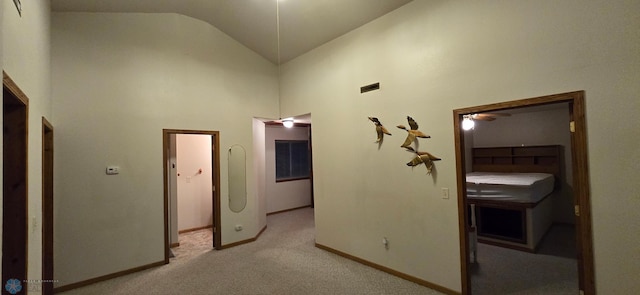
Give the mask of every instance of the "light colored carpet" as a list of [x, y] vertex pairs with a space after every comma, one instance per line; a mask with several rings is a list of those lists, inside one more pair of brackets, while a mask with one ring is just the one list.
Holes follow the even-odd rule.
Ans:
[[[61, 293], [66, 295], [79, 294], [283, 294], [416, 294], [442, 294], [436, 291], [382, 272], [315, 247], [314, 236], [313, 209], [307, 208], [269, 216], [267, 220], [268, 228], [255, 242], [220, 251], [212, 250], [208, 240], [202, 236], [193, 243], [180, 241], [182, 249], [173, 248], [177, 258], [172, 258], [170, 264]], [[191, 243], [192, 249], [187, 249]]]
[[171, 249], [175, 257], [170, 259], [170, 263], [179, 262], [191, 259], [194, 257], [201, 255], [206, 252], [212, 251], [213, 243], [213, 232], [211, 228], [178, 234], [180, 246]]
[[513, 294], [552, 294], [556, 295], [573, 294], [578, 294], [578, 281], [575, 236], [575, 228], [568, 225], [554, 225], [541, 243], [538, 253], [530, 253], [479, 243], [478, 248], [478, 264], [471, 265], [472, 279], [472, 291], [474, 295]]

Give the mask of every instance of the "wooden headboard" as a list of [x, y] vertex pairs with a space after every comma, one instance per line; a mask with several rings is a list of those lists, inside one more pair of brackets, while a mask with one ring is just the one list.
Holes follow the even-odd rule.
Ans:
[[524, 146], [502, 147], [484, 147], [472, 149], [472, 172], [533, 172], [553, 174], [557, 180], [561, 180], [564, 162], [563, 155], [563, 147], [559, 145], [549, 145], [545, 146]]

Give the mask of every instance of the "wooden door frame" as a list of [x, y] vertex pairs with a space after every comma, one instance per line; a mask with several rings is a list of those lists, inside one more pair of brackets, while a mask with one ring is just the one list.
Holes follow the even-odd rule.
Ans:
[[560, 103], [569, 103], [571, 118], [573, 122], [573, 131], [571, 135], [572, 162], [574, 201], [577, 210], [576, 223], [576, 240], [578, 257], [579, 288], [587, 295], [595, 294], [594, 268], [590, 193], [589, 170], [587, 148], [585, 111], [585, 95], [584, 91], [571, 92], [498, 103], [453, 110], [456, 159], [460, 248], [461, 262], [462, 294], [471, 294], [471, 278], [469, 270], [470, 257], [468, 236], [466, 229], [468, 223], [467, 204], [465, 196], [466, 188], [464, 173], [466, 169], [464, 147], [464, 136], [461, 126], [463, 115], [477, 113], [495, 111], [541, 105]]
[[44, 117], [42, 117], [42, 211], [42, 281], [42, 294], [53, 294], [53, 277], [54, 275], [53, 254], [54, 212], [53, 172], [54, 164], [54, 129], [51, 123]]
[[165, 251], [165, 264], [169, 264], [170, 252], [170, 246], [169, 233], [170, 229], [169, 222], [169, 185], [167, 161], [168, 161], [168, 150], [170, 146], [170, 135], [184, 134], [201, 135], [208, 135], [213, 136], [212, 141], [212, 170], [213, 168], [212, 183], [214, 189], [212, 198], [213, 224], [214, 229], [213, 242], [215, 249], [222, 250], [221, 229], [220, 190], [220, 138], [219, 131], [192, 130], [174, 129], [163, 129], [163, 168], [164, 190], [164, 223], [165, 233], [164, 237]]
[[309, 140], [309, 157], [310, 179], [310, 184], [311, 204], [311, 208], [315, 208], [314, 182], [313, 163], [312, 132], [311, 124], [308, 125]]
[[[3, 92], [7, 91], [20, 107], [24, 107], [24, 122], [25, 126], [24, 141], [20, 144], [24, 144], [24, 151], [22, 151], [24, 158], [24, 163], [18, 163], [24, 165], [24, 212], [20, 212], [25, 215], [19, 225], [11, 224], [11, 227], [15, 229], [17, 225], [19, 230], [24, 230], [24, 241], [18, 241], [18, 243], [24, 247], [24, 273], [21, 278], [15, 277], [12, 278], [26, 280], [28, 272], [28, 200], [28, 148], [29, 144], [28, 140], [29, 122], [29, 99], [25, 94], [10, 77], [7, 73], [3, 71]], [[4, 154], [4, 148], [9, 143], [3, 142], [3, 183], [6, 172], [4, 167], [6, 167], [7, 159]], [[2, 286], [4, 286], [9, 275], [3, 271], [2, 274]], [[6, 188], [3, 187], [3, 210], [7, 195], [5, 194]], [[2, 242], [4, 255], [4, 246], [8, 241], [4, 238], [5, 230], [3, 230], [3, 237]], [[6, 215], [3, 213], [3, 228], [5, 227]], [[2, 264], [4, 269], [7, 257], [3, 257]], [[3, 94], [3, 110], [4, 108], [4, 104], [7, 99]], [[4, 127], [4, 118], [3, 116], [3, 129]]]

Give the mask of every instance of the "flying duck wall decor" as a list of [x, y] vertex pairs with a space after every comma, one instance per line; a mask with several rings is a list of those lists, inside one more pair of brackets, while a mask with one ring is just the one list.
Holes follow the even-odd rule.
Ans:
[[[427, 169], [427, 174], [431, 174], [435, 166], [434, 161], [442, 160], [428, 152], [423, 152], [417, 151], [418, 146], [417, 139], [420, 138], [430, 138], [430, 136], [418, 130], [419, 127], [417, 123], [411, 116], [407, 116], [407, 120], [409, 125], [409, 129], [403, 125], [397, 125], [397, 128], [407, 131], [407, 136], [404, 142], [401, 146], [410, 152], [414, 153], [415, 157], [409, 162], [405, 164], [412, 167], [424, 164]], [[379, 148], [383, 140], [385, 134], [392, 135], [382, 124], [377, 117], [369, 117], [367, 118], [375, 124], [377, 139], [375, 142], [379, 144]], [[410, 145], [415, 142], [417, 147], [415, 148]]]
[[368, 117], [368, 119], [372, 121], [375, 125], [375, 127], [377, 135], [377, 140], [374, 142], [378, 143], [382, 143], [384, 135], [384, 134], [391, 135], [392, 135], [381, 123], [376, 117]]
[[[439, 161], [441, 159], [427, 152], [421, 152], [417, 151], [418, 147], [417, 138], [430, 138], [430, 136], [425, 134], [417, 129], [419, 128], [417, 122], [411, 117], [407, 115], [407, 119], [410, 129], [408, 129], [403, 125], [398, 125], [397, 128], [403, 129], [407, 131], [407, 137], [401, 147], [405, 148], [408, 151], [415, 153], [416, 155], [411, 161], [406, 164], [408, 166], [416, 166], [424, 163], [427, 170], [427, 174], [431, 174], [434, 167], [434, 161]], [[410, 145], [416, 141], [416, 148], [414, 148]]]
[[404, 125], [397, 125], [396, 127], [400, 129], [402, 129], [408, 132], [407, 136], [404, 143], [400, 146], [405, 148], [410, 146], [416, 139], [417, 138], [430, 138], [430, 136], [425, 134], [422, 132], [418, 130], [418, 125], [412, 117], [408, 116], [407, 117], [408, 122], [411, 129], [407, 129]]
[[433, 161], [437, 161], [441, 160], [441, 159], [427, 152], [419, 152], [415, 150], [411, 147], [410, 146], [405, 148], [409, 151], [414, 153], [417, 155], [411, 161], [406, 164], [408, 166], [417, 166], [421, 164], [425, 164], [425, 166], [427, 169], [427, 174], [431, 175], [434, 165]]

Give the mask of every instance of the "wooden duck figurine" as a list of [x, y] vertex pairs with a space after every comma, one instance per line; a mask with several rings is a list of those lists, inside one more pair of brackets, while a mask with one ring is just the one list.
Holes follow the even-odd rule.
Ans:
[[396, 127], [407, 131], [408, 133], [407, 137], [401, 147], [407, 148], [410, 147], [411, 143], [416, 140], [417, 137], [422, 138], [430, 138], [430, 136], [425, 134], [422, 132], [418, 130], [418, 124], [414, 121], [412, 117], [408, 116], [407, 117], [408, 122], [411, 129], [407, 129], [404, 125], [399, 125]]
[[416, 155], [417, 156], [405, 165], [410, 166], [416, 166], [421, 164], [424, 163], [427, 169], [427, 174], [431, 175], [434, 165], [433, 161], [438, 161], [442, 159], [438, 158], [427, 152], [419, 152], [415, 150], [411, 147], [406, 147], [407, 150], [415, 153]]
[[378, 143], [382, 142], [384, 134], [391, 135], [392, 135], [381, 123], [376, 117], [368, 117], [368, 119], [372, 121], [375, 125], [376, 126], [377, 140], [374, 142]]

